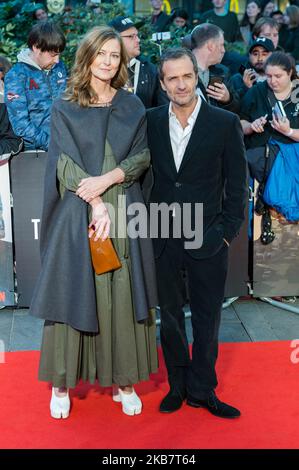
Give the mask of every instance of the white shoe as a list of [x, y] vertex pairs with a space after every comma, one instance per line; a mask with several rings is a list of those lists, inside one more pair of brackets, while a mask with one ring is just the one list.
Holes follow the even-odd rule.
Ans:
[[57, 397], [55, 393], [54, 387], [52, 387], [52, 395], [50, 405], [50, 409], [51, 417], [52, 417], [56, 419], [64, 418], [62, 419], [68, 418], [70, 409], [70, 403], [69, 394], [67, 391], [67, 395], [62, 397]]
[[118, 386], [117, 385], [113, 385], [112, 388], [112, 395], [113, 401], [117, 402], [121, 402], [121, 399]]
[[129, 394], [124, 392], [119, 388], [115, 389], [113, 386], [113, 400], [116, 402], [121, 402], [122, 404], [122, 411], [127, 415], [132, 416], [136, 414], [136, 415], [141, 413], [142, 409], [142, 403], [140, 399], [136, 393], [134, 389], [133, 388], [133, 392]]

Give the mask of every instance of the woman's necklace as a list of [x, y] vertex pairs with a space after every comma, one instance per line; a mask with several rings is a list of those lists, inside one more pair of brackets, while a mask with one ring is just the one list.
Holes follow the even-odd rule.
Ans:
[[97, 107], [108, 107], [112, 105], [112, 101], [116, 93], [116, 90], [113, 90], [111, 94], [110, 92], [110, 97], [98, 97], [98, 99], [93, 105]]
[[108, 102], [97, 102], [92, 105], [92, 106], [97, 107], [110, 107], [112, 104], [112, 100]]

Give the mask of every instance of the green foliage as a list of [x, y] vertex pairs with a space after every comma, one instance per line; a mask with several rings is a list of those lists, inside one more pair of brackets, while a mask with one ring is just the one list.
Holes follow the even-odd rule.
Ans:
[[[66, 11], [62, 14], [52, 15], [51, 19], [60, 25], [67, 39], [67, 45], [62, 57], [68, 68], [72, 67], [76, 50], [81, 37], [90, 29], [97, 25], [106, 24], [112, 19], [117, 16], [126, 14], [125, 9], [122, 3], [108, 4], [103, 3], [97, 7], [89, 7], [82, 5]], [[15, 0], [0, 3], [0, 54], [5, 55], [12, 63], [16, 62], [16, 58], [17, 54], [21, 48], [25, 47], [28, 34], [34, 22], [33, 13], [39, 5], [32, 0]], [[167, 48], [181, 45], [181, 38], [188, 32], [184, 30], [171, 29], [171, 39], [162, 41], [159, 43], [152, 41], [152, 29], [149, 17], [142, 18], [135, 16], [131, 17], [138, 27], [141, 39], [141, 46], [142, 54], [148, 57], [153, 63], [157, 62], [161, 52]], [[232, 45], [228, 45], [227, 50], [234, 50], [240, 53], [244, 53], [244, 46], [240, 42]]]
[[135, 17], [134, 20], [136, 24], [141, 23], [141, 26], [138, 28], [141, 40], [141, 50], [143, 55], [149, 58], [150, 62], [157, 63], [159, 57], [164, 50], [170, 47], [175, 47], [181, 46], [181, 38], [186, 35], [186, 31], [184, 30], [173, 29], [170, 31], [171, 35], [171, 39], [162, 41], [156, 42], [151, 39], [153, 32], [149, 17], [141, 19], [142, 18]]
[[[81, 37], [94, 26], [106, 24], [112, 19], [117, 16], [126, 14], [124, 6], [120, 3], [113, 4], [102, 4], [96, 8], [83, 5], [75, 7], [61, 14], [53, 15], [50, 18], [60, 26], [67, 38], [67, 46], [61, 57], [69, 68], [72, 66], [76, 50]], [[34, 22], [33, 13], [37, 5], [33, 3], [33, 0], [14, 0], [0, 4], [0, 54], [7, 56], [14, 64], [18, 52], [26, 43], [28, 34]], [[132, 19], [141, 25], [140, 29], [142, 53], [155, 63], [159, 55], [160, 49], [158, 45], [151, 40], [152, 30], [149, 20], [144, 18], [132, 17]], [[164, 41], [161, 45], [163, 48], [180, 43], [175, 34], [174, 39], [170, 41]]]
[[14, 33], [15, 27], [16, 26], [11, 23], [7, 23], [7, 25], [3, 27], [0, 28], [0, 54], [5, 56], [10, 59], [16, 56], [16, 55], [18, 51], [18, 47], [15, 41], [14, 40]]
[[95, 26], [106, 24], [116, 16], [125, 15], [125, 8], [120, 4], [104, 4], [100, 6], [102, 7], [94, 8], [84, 6], [73, 8], [73, 9], [62, 14], [56, 15], [53, 16], [53, 20], [58, 24], [59, 24], [67, 38], [67, 45], [65, 50], [62, 55], [62, 58], [69, 68], [73, 65], [76, 50], [81, 37], [90, 29]]
[[24, 1], [18, 0], [8, 1], [0, 4], [0, 54], [4, 55], [13, 62], [15, 62], [17, 53], [26, 43], [27, 36], [32, 26], [33, 20], [33, 13], [36, 8], [36, 4], [33, 4], [31, 0]]
[[246, 55], [247, 51], [247, 47], [245, 43], [241, 41], [233, 43], [226, 43], [225, 46], [225, 50], [228, 52], [232, 52], [230, 51], [236, 52], [242, 55]]

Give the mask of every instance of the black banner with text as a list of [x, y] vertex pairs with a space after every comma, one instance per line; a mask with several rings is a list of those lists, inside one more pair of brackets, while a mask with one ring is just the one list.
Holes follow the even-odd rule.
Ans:
[[29, 307], [35, 282], [40, 269], [39, 240], [40, 226], [40, 222], [42, 210], [44, 178], [47, 157], [47, 153], [38, 151], [23, 152], [13, 158], [11, 162], [11, 179], [13, 199], [13, 218], [14, 238], [17, 280], [18, 302], [18, 307]]
[[14, 288], [13, 257], [12, 232], [11, 213], [11, 198], [10, 191], [9, 168], [8, 161], [0, 163], [0, 307], [10, 306], [14, 306], [15, 303]]

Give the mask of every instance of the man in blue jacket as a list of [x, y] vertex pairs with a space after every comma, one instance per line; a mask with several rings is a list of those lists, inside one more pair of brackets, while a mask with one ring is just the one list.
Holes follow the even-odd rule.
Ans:
[[5, 101], [14, 133], [24, 139], [25, 150], [39, 149], [47, 151], [49, 143], [51, 106], [54, 100], [59, 97], [66, 87], [66, 69], [64, 65], [59, 59], [60, 53], [65, 49], [65, 38], [60, 28], [50, 21], [46, 21], [35, 25], [30, 32], [27, 41], [28, 49], [22, 50], [18, 56], [18, 61], [5, 76]]

